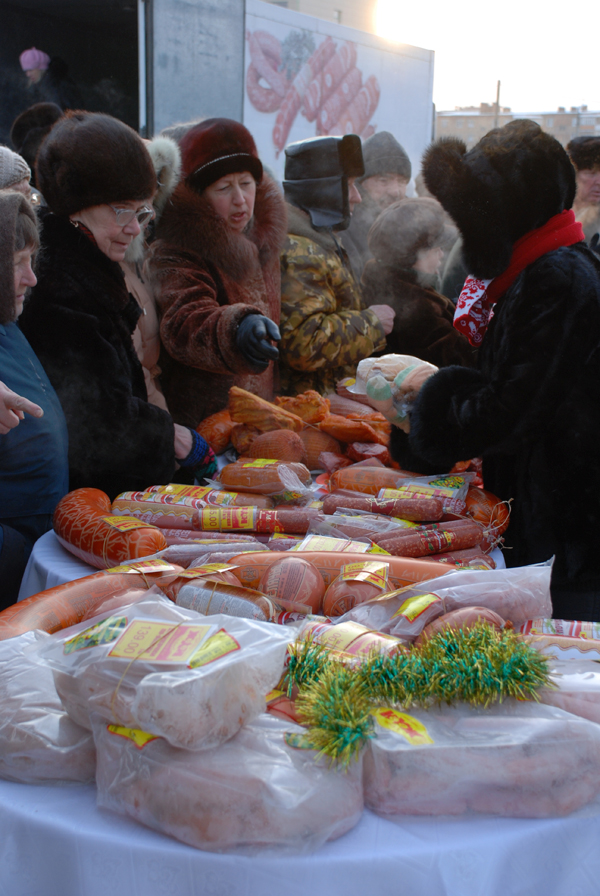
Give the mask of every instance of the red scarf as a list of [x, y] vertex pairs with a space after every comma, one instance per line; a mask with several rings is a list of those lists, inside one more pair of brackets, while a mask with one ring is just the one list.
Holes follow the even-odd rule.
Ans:
[[498, 276], [491, 280], [480, 280], [468, 276], [457, 303], [454, 319], [454, 327], [466, 335], [471, 345], [477, 346], [481, 343], [493, 314], [494, 305], [526, 267], [544, 254], [562, 246], [570, 246], [585, 239], [581, 224], [575, 221], [574, 213], [571, 209], [564, 211], [548, 220], [543, 226], [527, 233], [514, 244], [509, 266]]

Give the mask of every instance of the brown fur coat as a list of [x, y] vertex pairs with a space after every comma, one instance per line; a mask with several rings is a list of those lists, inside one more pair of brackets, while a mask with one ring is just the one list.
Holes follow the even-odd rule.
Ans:
[[236, 333], [240, 322], [247, 314], [260, 313], [279, 323], [280, 309], [280, 285], [279, 252], [286, 235], [286, 216], [283, 198], [272, 180], [265, 176], [257, 187], [254, 216], [248, 230], [241, 234], [232, 233], [206, 200], [183, 183], [178, 186], [164, 211], [157, 228], [157, 240], [152, 246], [150, 267], [157, 282], [157, 295], [161, 318], [161, 337], [165, 351], [161, 362], [164, 392], [171, 412], [176, 422], [195, 427], [207, 416], [226, 407], [229, 388], [235, 384], [268, 399], [272, 398], [274, 381], [273, 363], [261, 375], [254, 372], [236, 347]]

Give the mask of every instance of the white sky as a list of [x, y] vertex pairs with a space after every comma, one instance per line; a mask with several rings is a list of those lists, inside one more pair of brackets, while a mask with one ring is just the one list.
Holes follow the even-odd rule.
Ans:
[[384, 37], [435, 51], [434, 101], [438, 110], [452, 110], [456, 106], [478, 105], [482, 102], [495, 102], [497, 80], [501, 81], [500, 103], [516, 112], [554, 111], [559, 106], [571, 107], [587, 104], [589, 109], [600, 110], [599, 5], [588, 0], [579, 0], [571, 4], [525, 0], [505, 0], [501, 3], [482, 0], [408, 0], [378, 0], [375, 29]]

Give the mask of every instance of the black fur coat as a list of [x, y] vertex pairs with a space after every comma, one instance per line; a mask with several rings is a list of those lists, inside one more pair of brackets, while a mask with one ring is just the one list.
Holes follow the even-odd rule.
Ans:
[[173, 422], [167, 412], [148, 403], [143, 371], [132, 344], [132, 336], [139, 314], [139, 306], [127, 291], [120, 266], [102, 253], [93, 242], [66, 219], [46, 213], [42, 228], [42, 250], [37, 272], [38, 281], [20, 319], [22, 329], [41, 362], [61, 402], [68, 425], [70, 488], [97, 487], [113, 498], [122, 491], [141, 489], [153, 484], [168, 482], [175, 471]]
[[506, 501], [514, 498], [510, 524], [506, 534], [506, 561], [511, 567], [546, 560], [555, 555], [552, 586], [554, 617], [571, 619], [600, 618], [600, 569], [598, 565], [598, 537], [600, 522], [600, 262], [582, 243], [548, 252], [526, 268], [499, 301], [479, 352], [477, 370], [449, 366], [425, 383], [412, 411], [410, 439], [398, 430], [394, 431], [394, 454], [406, 468], [426, 472], [446, 472], [456, 461], [482, 455], [485, 487]]

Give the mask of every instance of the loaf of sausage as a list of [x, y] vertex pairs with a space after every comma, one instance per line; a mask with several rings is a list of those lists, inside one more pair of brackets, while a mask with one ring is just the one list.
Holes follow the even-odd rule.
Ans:
[[216, 749], [199, 752], [179, 751], [160, 738], [149, 740], [98, 721], [94, 725], [98, 757], [97, 784], [99, 806], [127, 815], [148, 826], [199, 849], [214, 851], [256, 852], [260, 850], [277, 849], [289, 852], [308, 852], [350, 830], [359, 821], [363, 806], [360, 763], [356, 763], [345, 773], [330, 769], [324, 760], [316, 760], [315, 752], [303, 747], [304, 728], [266, 713], [242, 728], [236, 736]]
[[301, 463], [285, 463], [277, 460], [265, 459], [240, 458], [237, 462], [226, 465], [220, 472], [219, 479], [221, 483], [225, 488], [263, 495], [280, 495], [298, 492], [302, 495], [311, 483], [310, 471]]
[[435, 521], [441, 519], [443, 514], [442, 503], [436, 499], [400, 499], [387, 501], [368, 496], [360, 497], [349, 497], [335, 493], [327, 496], [323, 501], [323, 513], [332, 515], [339, 508], [353, 509], [392, 516], [413, 521]]
[[469, 811], [516, 817], [548, 817], [566, 815], [594, 800], [600, 790], [600, 727], [560, 709], [533, 703], [508, 700], [491, 708], [476, 710], [461, 705], [411, 711], [377, 710], [375, 714], [375, 738], [370, 740], [364, 758], [364, 789], [366, 806], [381, 816], [424, 815], [459, 815]]
[[398, 534], [378, 536], [373, 540], [388, 553], [398, 556], [415, 557], [422, 557], [432, 554], [442, 553], [474, 547], [483, 540], [483, 527], [474, 521], [466, 520], [457, 521], [437, 524], [435, 528], [412, 529], [402, 530]]

